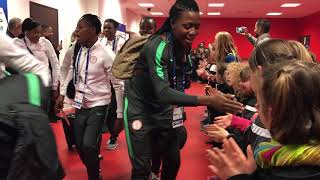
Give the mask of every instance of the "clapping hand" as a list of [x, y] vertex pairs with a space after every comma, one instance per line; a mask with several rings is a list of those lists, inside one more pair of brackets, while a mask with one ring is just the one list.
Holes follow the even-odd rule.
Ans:
[[211, 124], [207, 126], [206, 125], [205, 130], [206, 134], [216, 142], [221, 142], [229, 135], [228, 131], [227, 131], [224, 129], [215, 124]]
[[215, 124], [216, 124], [222, 128], [225, 129], [231, 125], [232, 119], [232, 114], [228, 113], [227, 115], [223, 116], [221, 116], [215, 117], [215, 122], [214, 120]]
[[252, 150], [250, 144], [247, 148], [247, 153], [248, 157], [246, 157], [237, 144], [232, 138], [228, 139], [223, 140], [223, 149], [221, 149], [215, 148], [211, 150], [207, 150], [208, 154], [207, 155], [209, 159], [210, 162], [209, 169], [222, 180], [224, 180], [236, 175], [243, 174], [249, 174], [253, 173], [256, 169], [256, 164]]

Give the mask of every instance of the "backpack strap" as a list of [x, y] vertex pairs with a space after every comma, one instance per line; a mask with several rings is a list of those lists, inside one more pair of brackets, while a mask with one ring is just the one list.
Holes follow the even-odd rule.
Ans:
[[35, 74], [29, 73], [24, 74], [24, 75], [26, 78], [28, 86], [28, 91], [29, 103], [36, 106], [41, 106], [41, 100], [40, 85], [40, 81], [38, 77]]
[[[72, 46], [74, 46], [73, 53], [72, 62], [73, 66], [73, 70], [75, 70], [76, 63], [76, 59], [79, 52], [81, 48], [81, 44], [77, 42]], [[68, 83], [67, 90], [67, 97], [71, 99], [74, 99], [75, 95], [74, 78], [72, 79], [74, 80], [72, 80]], [[74, 75], [76, 74], [74, 74], [73, 77], [75, 77]]]
[[75, 63], [79, 50], [80, 52], [81, 46], [81, 44], [77, 42], [76, 42], [74, 46], [76, 46], [74, 48], [73, 55], [73, 59], [72, 57], [73, 61], [73, 67], [75, 67], [75, 65], [76, 61]]

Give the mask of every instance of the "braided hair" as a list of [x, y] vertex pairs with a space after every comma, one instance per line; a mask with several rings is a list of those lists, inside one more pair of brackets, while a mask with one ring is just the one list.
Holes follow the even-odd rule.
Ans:
[[183, 12], [188, 11], [195, 12], [199, 12], [199, 8], [195, 0], [177, 0], [173, 6], [171, 8], [169, 12], [169, 16], [164, 23], [160, 29], [154, 34], [162, 34], [165, 32], [171, 32], [172, 29], [170, 23], [174, 22], [180, 17]]
[[98, 16], [91, 14], [87, 14], [83, 15], [80, 19], [81, 20], [85, 20], [83, 21], [87, 22], [90, 27], [94, 27], [96, 31], [97, 36], [99, 33], [100, 35], [102, 25]]

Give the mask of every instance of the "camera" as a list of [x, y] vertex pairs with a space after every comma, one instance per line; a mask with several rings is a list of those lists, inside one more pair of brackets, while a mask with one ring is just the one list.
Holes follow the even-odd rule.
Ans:
[[238, 34], [243, 33], [244, 33], [246, 28], [247, 27], [236, 27], [236, 33], [240, 33]]

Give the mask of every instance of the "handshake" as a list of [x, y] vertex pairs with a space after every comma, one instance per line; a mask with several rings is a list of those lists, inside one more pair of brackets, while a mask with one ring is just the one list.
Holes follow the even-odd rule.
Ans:
[[225, 94], [215, 89], [210, 86], [205, 86], [205, 90], [207, 95], [206, 97], [209, 102], [207, 105], [214, 108], [219, 111], [232, 113], [234, 114], [238, 113], [242, 113], [244, 109], [242, 104], [236, 101], [235, 96], [230, 94]]

